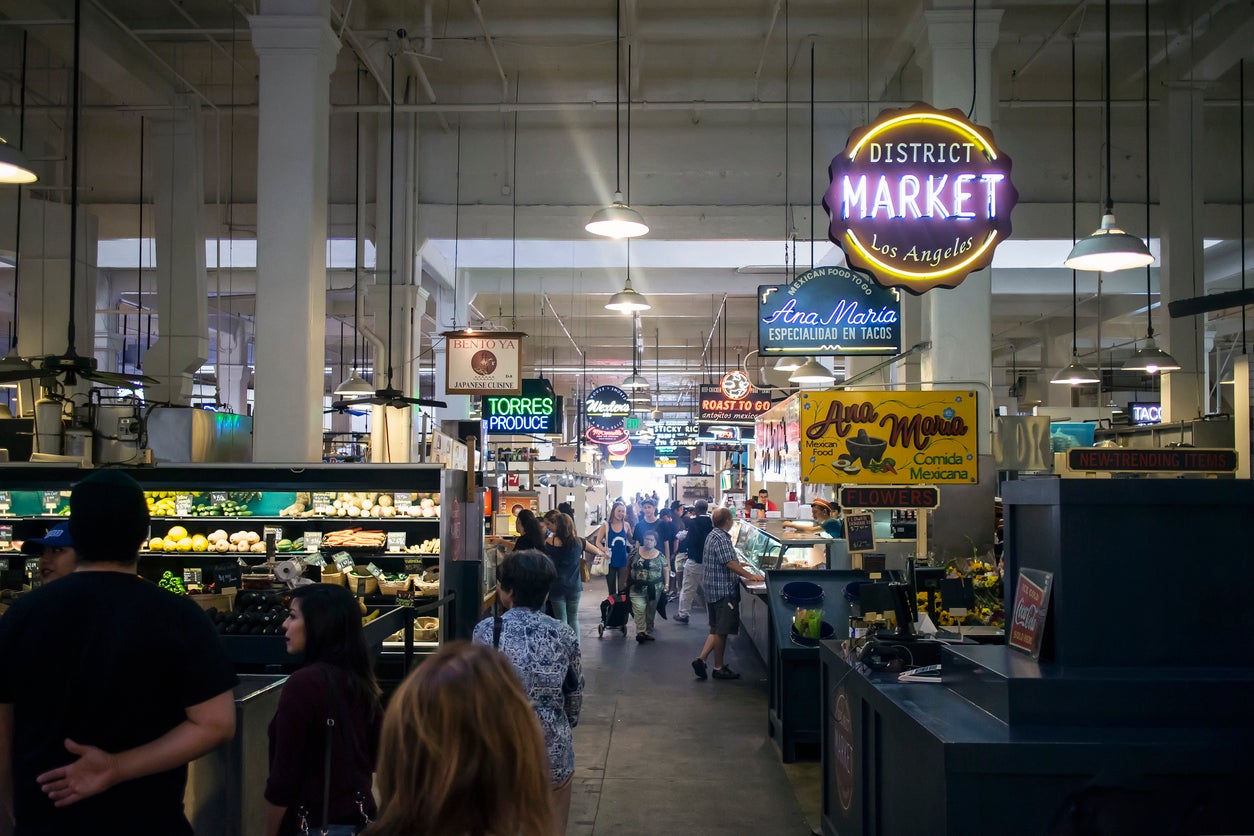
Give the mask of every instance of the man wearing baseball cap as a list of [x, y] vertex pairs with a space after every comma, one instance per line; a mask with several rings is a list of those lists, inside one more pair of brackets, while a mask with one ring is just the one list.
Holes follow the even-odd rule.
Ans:
[[232, 737], [235, 727], [233, 687], [238, 683], [210, 621], [196, 604], [136, 576], [139, 550], [148, 533], [149, 516], [141, 487], [120, 471], [99, 470], [72, 486], [68, 532], [76, 547], [79, 568], [67, 576], [20, 598], [0, 620], [0, 761], [6, 768], [0, 779], [0, 820], [16, 823], [16, 833], [192, 836], [183, 808], [188, 764]]
[[39, 575], [42, 583], [46, 584], [63, 577], [74, 571], [77, 565], [77, 555], [69, 529], [69, 523], [60, 523], [48, 531], [44, 536], [25, 540], [22, 545], [22, 553], [39, 557]]
[[810, 503], [814, 522], [796, 521], [787, 521], [783, 523], [783, 527], [792, 529], [805, 533], [812, 533], [822, 530], [835, 539], [843, 537], [843, 525], [839, 517], [840, 513], [840, 508], [827, 500], [815, 497]]

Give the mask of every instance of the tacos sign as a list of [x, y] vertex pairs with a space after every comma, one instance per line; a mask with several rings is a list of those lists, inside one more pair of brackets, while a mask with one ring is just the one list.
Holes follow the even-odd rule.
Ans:
[[859, 392], [801, 392], [801, 481], [823, 484], [974, 484], [978, 482], [977, 398], [972, 391]]

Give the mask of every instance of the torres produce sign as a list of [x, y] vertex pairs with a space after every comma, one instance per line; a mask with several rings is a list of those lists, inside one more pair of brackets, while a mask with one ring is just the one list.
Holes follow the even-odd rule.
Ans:
[[852, 132], [844, 149], [829, 165], [830, 184], [822, 202], [830, 217], [829, 238], [843, 249], [851, 266], [870, 272], [880, 284], [921, 294], [936, 287], [957, 287], [967, 275], [990, 265], [996, 245], [1011, 235], [1010, 216], [1019, 196], [1010, 179], [1011, 159], [994, 145], [990, 130], [972, 124], [956, 108], [942, 111], [921, 102], [909, 108], [886, 110], [870, 125]]
[[725, 374], [719, 385], [702, 384], [699, 389], [699, 424], [752, 426], [756, 417], [773, 406], [769, 395], [753, 392], [751, 382], [744, 372], [737, 370]]
[[926, 483], [973, 484], [978, 482], [977, 400], [975, 391], [833, 392], [801, 392], [800, 446], [802, 482], [831, 484], [894, 485]]
[[629, 440], [625, 422], [631, 411], [631, 400], [624, 390], [618, 387], [606, 385], [595, 388], [589, 395], [584, 405], [585, 413], [589, 426], [584, 435], [591, 443], [609, 446], [623, 444]]
[[788, 285], [765, 285], [758, 288], [758, 345], [760, 353], [766, 355], [817, 355], [897, 354], [901, 345], [901, 306], [899, 292], [876, 283], [866, 274], [838, 266], [816, 268], [804, 273]]
[[526, 433], [553, 434], [561, 432], [559, 424], [562, 411], [562, 399], [554, 395], [548, 381], [537, 379], [523, 379], [520, 395], [487, 395], [482, 400], [482, 414], [488, 434], [503, 434]]
[[443, 332], [446, 339], [446, 393], [478, 395], [487, 394], [516, 394], [521, 392], [521, 344], [524, 333], [497, 331], [477, 333], [463, 331]]

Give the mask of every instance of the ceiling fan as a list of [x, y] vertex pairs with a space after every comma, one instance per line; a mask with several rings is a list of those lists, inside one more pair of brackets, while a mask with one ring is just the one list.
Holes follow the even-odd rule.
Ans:
[[127, 374], [99, 370], [96, 358], [80, 356], [74, 348], [76, 331], [75, 311], [76, 289], [79, 151], [80, 96], [81, 0], [76, 0], [74, 19], [74, 39], [72, 101], [70, 234], [69, 309], [67, 328], [67, 347], [65, 353], [32, 358], [31, 368], [0, 372], [0, 383], [12, 383], [39, 378], [44, 387], [54, 386], [58, 379], [66, 386], [77, 385], [79, 378], [113, 387], [134, 388], [142, 383], [159, 383], [157, 379], [140, 374]]
[[[409, 397], [393, 386], [392, 346], [393, 342], [394, 261], [394, 219], [393, 215], [395, 172], [395, 113], [396, 105], [395, 82], [395, 46], [390, 61], [389, 156], [388, 264], [388, 299], [387, 368], [386, 385], [368, 397], [336, 401], [332, 403], [332, 411], [348, 411], [350, 407], [368, 404], [396, 408], [407, 408], [413, 405], [440, 408], [447, 408], [447, 403], [437, 400]], [[405, 30], [398, 30], [398, 40], [405, 40]]]

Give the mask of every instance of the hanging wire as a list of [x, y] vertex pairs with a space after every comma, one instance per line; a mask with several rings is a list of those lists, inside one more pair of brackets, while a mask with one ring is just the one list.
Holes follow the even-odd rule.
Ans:
[[814, 223], [815, 197], [814, 179], [815, 163], [815, 46], [813, 37], [810, 39], [810, 99], [809, 104], [810, 126], [809, 136], [810, 144], [810, 166], [808, 171], [810, 186], [809, 208], [808, 213], [810, 230], [808, 235], [810, 242], [810, 270], [814, 269], [815, 262]]
[[790, 16], [790, 8], [788, 0], [784, 0], [783, 76], [784, 92], [784, 161], [785, 209], [784, 222], [785, 264], [788, 270], [788, 284], [795, 278], [795, 255], [791, 255], [791, 220], [790, 153], [789, 133], [790, 97], [788, 48], [790, 36], [789, 30]]
[[[137, 242], [138, 255], [137, 266], [137, 293], [136, 306], [137, 310], [136, 327], [136, 368], [141, 371], [143, 367], [143, 356], [140, 351], [139, 338], [139, 316], [143, 308], [143, 273], [144, 249], [144, 194], [145, 172], [145, 118], [141, 114], [140, 118], [139, 165], [139, 182], [137, 206], [138, 211]], [[215, 377], [219, 376], [218, 371], [215, 367]], [[220, 253], [220, 235], [218, 247]]]
[[[389, 93], [390, 98], [389, 117], [389, 182], [388, 195], [389, 199], [388, 216], [388, 286], [386, 366], [387, 371], [386, 386], [390, 390], [393, 386], [392, 341], [393, 337], [394, 275], [394, 263], [395, 243], [394, 239], [395, 143], [395, 79], [396, 75], [395, 52], [390, 57], [390, 70]], [[405, 38], [404, 30], [398, 30], [398, 38]]]
[[[1147, 247], [1150, 234], [1151, 213], [1150, 156], [1150, 55], [1149, 0], [1144, 1], [1144, 27], [1145, 31], [1144, 48], [1145, 67], [1144, 78], [1144, 111], [1145, 123], [1144, 127], [1145, 145], [1145, 227]], [[1148, 263], [1145, 268], [1146, 294], [1147, 339], [1152, 339], [1154, 334], [1152, 322], [1151, 285], [1151, 269]], [[1109, 40], [1109, 18], [1107, 24], [1107, 37]]]
[[971, 19], [971, 67], [972, 85], [971, 102], [967, 114], [968, 120], [972, 120], [974, 116], [977, 94], [977, 8], [978, 0], [972, 0]]
[[[1241, 290], [1246, 290], [1246, 241], [1245, 224], [1246, 220], [1245, 207], [1245, 84], [1244, 59], [1240, 59], [1239, 64], [1239, 135], [1240, 221], [1241, 255], [1240, 259], [1241, 279]], [[1242, 336], [1242, 355], [1247, 354], [1246, 306], [1243, 302], [1241, 310]]]
[[[354, 323], [353, 336], [354, 340], [353, 353], [354, 374], [360, 374], [358, 349], [360, 330], [359, 320], [360, 292], [359, 288], [360, 274], [361, 234], [360, 230], [361, 214], [361, 185], [360, 181], [361, 167], [360, 151], [361, 139], [361, 111], [359, 107], [355, 114], [354, 168], [354, 250], [353, 273], [353, 319]], [[361, 105], [361, 91], [362, 71], [359, 66], [356, 72], [356, 98], [358, 105]]]
[[68, 277], [69, 279], [67, 335], [67, 353], [71, 354], [75, 353], [75, 326], [76, 294], [75, 279], [77, 260], [78, 196], [79, 174], [79, 135], [81, 34], [82, 16], [82, 0], [75, 0], [74, 11], [73, 77], [72, 83], [71, 176], [70, 232], [69, 265]]
[[517, 165], [518, 133], [518, 111], [515, 109], [513, 121], [513, 139], [512, 158], [513, 184], [511, 190], [512, 200], [511, 215], [511, 329], [516, 329], [517, 291], [516, 271], [517, 265], [516, 251], [517, 247], [517, 210], [518, 172]]
[[626, 200], [629, 206], [632, 202], [631, 195], [631, 131], [632, 109], [632, 47], [629, 42], [627, 53], [627, 124], [627, 133], [625, 170], [626, 180]]
[[[1076, 59], [1076, 36], [1072, 35], [1070, 47], [1071, 76], [1071, 210], [1072, 243], [1074, 248], [1078, 233], [1077, 205], [1078, 201], [1077, 172], [1077, 86]], [[1078, 350], [1078, 270], [1072, 269], [1073, 309], [1073, 361]], [[1098, 373], [1100, 377], [1100, 344], [1098, 350]]]
[[[621, 152], [620, 148], [621, 134], [621, 66], [622, 62], [621, 49], [621, 0], [616, 0], [615, 58], [615, 151], [616, 159], [615, 176], [615, 191], [621, 193]], [[630, 136], [630, 123], [627, 131]], [[630, 190], [630, 177], [628, 186]], [[628, 195], [628, 204], [630, 200]]]
[[459, 283], [460, 276], [459, 267], [460, 227], [460, 190], [461, 182], [460, 178], [461, 142], [461, 121], [459, 118], [457, 129], [456, 139], [455, 170], [455, 186], [454, 261], [454, 291], [453, 320], [452, 325], [455, 330], [458, 326], [457, 318]]
[[[18, 184], [16, 194], [17, 201], [16, 208], [15, 242], [13, 267], [14, 277], [14, 300], [12, 325], [9, 349], [11, 353], [16, 353], [18, 342], [17, 320], [19, 309], [20, 273], [20, 263], [22, 224], [23, 187]], [[24, 149], [27, 66], [28, 33], [23, 29], [22, 44], [22, 63], [20, 77], [18, 139], [18, 147]]]

